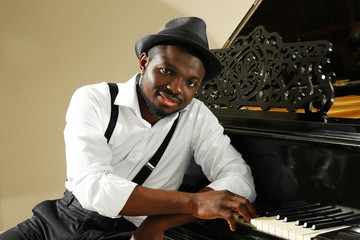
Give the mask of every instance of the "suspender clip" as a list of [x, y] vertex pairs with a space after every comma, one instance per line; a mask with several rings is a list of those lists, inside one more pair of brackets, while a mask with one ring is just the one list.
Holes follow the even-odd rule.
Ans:
[[150, 162], [148, 162], [145, 164], [147, 168], [148, 167], [152, 172], [154, 168], [154, 167]]

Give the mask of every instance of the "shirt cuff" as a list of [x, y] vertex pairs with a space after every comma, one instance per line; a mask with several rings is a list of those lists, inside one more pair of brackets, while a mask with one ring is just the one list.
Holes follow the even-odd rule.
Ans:
[[256, 194], [255, 190], [252, 186], [252, 185], [247, 184], [244, 180], [238, 177], [226, 177], [228, 178], [224, 178], [218, 179], [206, 186], [218, 191], [221, 190], [227, 190], [234, 193], [246, 198], [247, 199], [251, 202], [254, 202], [256, 198]]
[[86, 183], [87, 186], [83, 186], [83, 184], [76, 185], [73, 191], [74, 196], [76, 197], [82, 206], [84, 208], [91, 211], [95, 211], [102, 215], [107, 217], [114, 218], [120, 217], [119, 213], [122, 209], [126, 203], [132, 192], [137, 185], [137, 184], [112, 174], [103, 174], [97, 178], [92, 178], [93, 184]]

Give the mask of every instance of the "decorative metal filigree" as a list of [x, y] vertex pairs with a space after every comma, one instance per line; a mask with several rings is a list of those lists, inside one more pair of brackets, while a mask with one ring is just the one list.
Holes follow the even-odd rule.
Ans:
[[334, 74], [329, 67], [329, 60], [327, 56], [331, 50], [331, 45], [327, 40], [321, 41], [289, 43], [284, 44], [280, 36], [276, 33], [268, 33], [263, 26], [258, 26], [247, 36], [239, 36], [229, 48], [212, 51], [218, 57], [222, 65], [222, 72], [218, 77], [203, 84], [196, 96], [211, 108], [242, 109], [252, 107], [258, 107], [263, 111], [274, 111], [274, 109], [295, 113], [320, 116], [320, 119], [324, 119], [333, 102], [334, 92], [331, 82]]

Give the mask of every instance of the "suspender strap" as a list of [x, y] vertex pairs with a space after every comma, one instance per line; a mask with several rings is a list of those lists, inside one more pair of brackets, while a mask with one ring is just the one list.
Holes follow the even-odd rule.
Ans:
[[108, 126], [106, 131], [105, 132], [104, 136], [106, 137], [107, 141], [107, 143], [109, 143], [111, 136], [115, 128], [118, 116], [119, 110], [118, 106], [113, 104], [115, 103], [114, 102], [119, 90], [117, 84], [113, 83], [108, 83], [111, 97], [111, 114]]
[[170, 130], [165, 138], [159, 148], [151, 158], [142, 168], [132, 181], [138, 184], [138, 185], [142, 185], [155, 167], [161, 158], [167, 147], [168, 143], [169, 143], [174, 132], [176, 128], [180, 114], [179, 114], [177, 118], [174, 122]]
[[[151, 158], [142, 168], [136, 176], [134, 177], [133, 182], [137, 183], [138, 185], [142, 185], [160, 160], [167, 147], [176, 128], [180, 114], [179, 114], [165, 138], [159, 148]], [[113, 83], [108, 83], [110, 92], [111, 100], [111, 113], [109, 123], [104, 135], [106, 138], [108, 143], [115, 128], [118, 117], [119, 112], [119, 108], [117, 105], [113, 105], [119, 90], [117, 84]]]

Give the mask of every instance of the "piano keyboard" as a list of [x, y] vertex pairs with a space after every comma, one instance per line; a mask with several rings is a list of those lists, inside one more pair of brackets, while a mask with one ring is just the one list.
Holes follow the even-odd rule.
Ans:
[[347, 228], [348, 228], [354, 224], [360, 224], [360, 213], [355, 211], [333, 206], [324, 206], [320, 204], [313, 204], [299, 203], [291, 206], [274, 209], [259, 211], [261, 217], [253, 218], [249, 224], [239, 215], [235, 215], [236, 223], [250, 227], [262, 232], [285, 239], [292, 240], [313, 240], [318, 235]]

